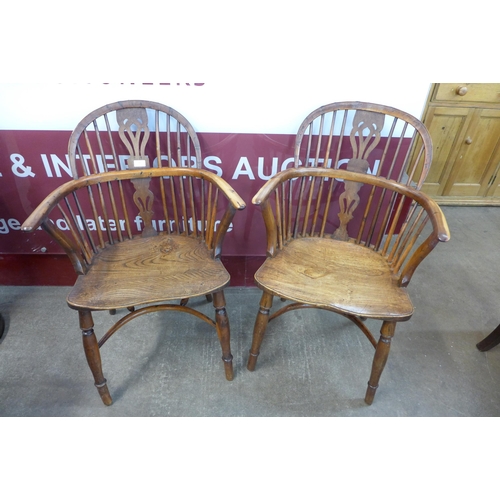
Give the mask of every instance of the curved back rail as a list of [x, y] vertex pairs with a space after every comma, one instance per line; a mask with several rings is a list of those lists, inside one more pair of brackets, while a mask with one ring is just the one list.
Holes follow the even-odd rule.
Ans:
[[182, 167], [201, 168], [202, 162], [199, 140], [192, 126], [185, 117], [172, 108], [159, 103], [149, 101], [129, 100], [106, 105], [94, 111], [81, 120], [71, 135], [68, 148], [70, 165], [74, 179], [111, 170], [123, 170], [129, 168], [171, 167]]
[[428, 131], [421, 121], [406, 112], [387, 106], [362, 102], [350, 101], [329, 104], [316, 109], [305, 118], [300, 126], [296, 137], [294, 161], [294, 166], [334, 168], [342, 168], [359, 173], [368, 173], [390, 179], [420, 189], [428, 173], [432, 159], [432, 142]]
[[32, 231], [41, 226], [58, 242], [70, 257], [77, 274], [86, 274], [94, 255], [107, 246], [132, 238], [152, 236], [159, 233], [181, 235], [202, 240], [211, 251], [214, 258], [219, 258], [224, 237], [236, 211], [245, 208], [244, 202], [226, 181], [212, 173], [201, 169], [163, 167], [165, 168], [134, 169], [90, 175], [64, 184], [47, 196], [21, 227], [25, 231]]
[[[416, 268], [437, 243], [449, 240], [449, 231], [444, 216], [436, 203], [422, 192], [397, 182], [380, 177], [337, 169], [321, 168], [296, 168], [281, 172], [266, 183], [253, 199], [253, 203], [261, 207], [267, 231], [267, 254], [271, 258], [290, 241], [296, 238], [310, 237], [339, 239], [367, 247], [385, 257], [398, 280], [400, 286], [407, 286]], [[355, 206], [364, 215], [347, 226], [345, 219], [350, 210]], [[348, 195], [354, 188], [360, 195], [354, 200]]]

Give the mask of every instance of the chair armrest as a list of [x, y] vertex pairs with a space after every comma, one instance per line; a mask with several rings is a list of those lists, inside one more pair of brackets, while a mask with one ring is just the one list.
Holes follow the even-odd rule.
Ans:
[[414, 190], [414, 198], [425, 210], [433, 227], [433, 231], [421, 245], [419, 245], [403, 268], [399, 280], [399, 285], [405, 287], [408, 285], [416, 269], [425, 258], [439, 242], [445, 242], [449, 241], [451, 237], [447, 222], [442, 211], [437, 203], [424, 193]]
[[37, 229], [46, 219], [49, 214], [57, 205], [57, 204], [69, 194], [79, 189], [81, 182], [79, 181], [72, 180], [60, 186], [54, 190], [48, 195], [46, 197], [28, 217], [21, 226], [21, 230], [27, 232], [31, 232]]
[[[153, 216], [152, 206], [153, 194], [149, 189], [149, 180], [156, 178], [156, 186], [161, 192], [156, 199], [163, 203], [162, 214], [166, 211], [166, 193], [164, 183], [169, 179], [180, 184], [180, 191], [173, 198], [179, 206], [175, 216], [175, 224], [184, 224], [184, 231], [190, 232], [183, 221], [190, 221], [187, 210], [194, 207], [193, 177], [208, 182], [200, 186], [210, 186], [210, 196], [204, 201], [212, 204], [206, 213], [208, 222], [205, 237], [205, 241], [216, 259], [220, 256], [223, 240], [236, 211], [246, 208], [244, 201], [226, 181], [211, 172], [190, 168], [166, 168], [133, 169], [95, 174], [70, 181], [62, 185], [49, 194], [23, 223], [21, 230], [31, 232], [41, 226], [58, 242], [71, 259], [78, 274], [84, 273], [96, 252], [107, 244], [112, 244], [125, 238], [132, 238], [131, 227], [135, 219], [131, 219], [127, 206], [128, 198], [124, 193], [121, 181], [133, 181], [136, 190], [133, 196], [133, 200], [143, 219]], [[91, 235], [87, 226], [86, 210], [82, 210], [78, 199], [81, 195], [91, 204], [88, 214], [94, 225], [96, 233]], [[66, 230], [63, 231], [49, 220], [49, 215], [56, 207], [63, 215]], [[227, 208], [219, 224], [214, 225], [218, 199], [227, 199]], [[125, 227], [117, 227], [119, 222], [125, 223]], [[156, 234], [156, 230], [150, 227], [152, 234]], [[192, 227], [197, 225], [191, 221]]]
[[84, 187], [107, 182], [145, 178], [152, 177], [160, 177], [193, 175], [208, 180], [217, 186], [223, 193], [233, 207], [237, 210], [243, 210], [246, 206], [245, 202], [225, 180], [211, 172], [198, 169], [184, 168], [179, 167], [171, 168], [165, 167], [163, 168], [128, 170], [116, 172], [108, 172], [99, 174], [95, 174], [75, 180], [70, 181], [58, 187], [48, 195], [25, 221], [22, 226], [22, 230], [30, 232], [38, 228], [53, 208], [65, 197], [72, 192]]
[[49, 220], [48, 217], [52, 210], [57, 207], [58, 203], [68, 195], [75, 191], [80, 187], [78, 181], [70, 181], [57, 188], [48, 195], [29, 216], [24, 222], [21, 227], [21, 231], [30, 232], [35, 230], [40, 226], [58, 243], [68, 256], [77, 274], [85, 274], [88, 268], [84, 255], [80, 248], [68, 237]]
[[[360, 234], [347, 237], [358, 244], [364, 237], [362, 229], [372, 223], [372, 231], [379, 227], [376, 237], [369, 236], [363, 244], [371, 247], [387, 256], [389, 261], [394, 260], [401, 286], [406, 286], [416, 268], [438, 242], [444, 242], [450, 240], [450, 232], [444, 216], [438, 204], [424, 193], [406, 185], [381, 177], [339, 169], [299, 167], [282, 171], [266, 182], [253, 198], [252, 203], [261, 207], [267, 233], [267, 253], [269, 257], [285, 244], [285, 239], [294, 238], [301, 235], [327, 236], [337, 239], [344, 239], [348, 234], [335, 231], [331, 234], [324, 233], [324, 223], [320, 230], [306, 229], [314, 227], [318, 218], [325, 221], [330, 217], [344, 220], [344, 230], [353, 216], [351, 212], [356, 209], [362, 218]], [[321, 179], [344, 183], [344, 187], [337, 191], [334, 196], [338, 203], [345, 203], [336, 213], [322, 212], [314, 186]], [[402, 200], [397, 202], [397, 209], [391, 204], [393, 212], [386, 212], [385, 219], [380, 221], [375, 225], [374, 213], [378, 213], [381, 202], [376, 210], [372, 204], [372, 196], [375, 191], [379, 193], [391, 192], [394, 200]], [[292, 182], [301, 182], [299, 197], [293, 200], [293, 213], [283, 205], [278, 195], [274, 201], [271, 195], [277, 191], [281, 184]], [[404, 222], [401, 214], [405, 213], [403, 200], [408, 200], [419, 207], [417, 213], [423, 212], [417, 228]], [[399, 238], [397, 249], [392, 250], [391, 238], [395, 235], [394, 231], [403, 223], [408, 229], [411, 235]], [[295, 228], [290, 234], [290, 223], [283, 220], [284, 216], [278, 210], [279, 206], [281, 211], [287, 210], [287, 217], [294, 219], [294, 228], [300, 224], [301, 230], [298, 236]], [[362, 202], [357, 194], [363, 185], [371, 186], [371, 194]], [[425, 231], [431, 233], [419, 247], [420, 234], [428, 219], [432, 223]], [[329, 197], [325, 206], [334, 207]], [[384, 235], [389, 235], [382, 243]]]

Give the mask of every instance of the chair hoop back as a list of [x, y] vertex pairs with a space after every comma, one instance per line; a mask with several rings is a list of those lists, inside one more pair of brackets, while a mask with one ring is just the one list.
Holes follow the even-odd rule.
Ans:
[[74, 179], [91, 174], [106, 172], [110, 169], [121, 170], [130, 168], [171, 167], [188, 167], [201, 168], [202, 163], [199, 139], [192, 126], [184, 116], [171, 107], [151, 101], [128, 100], [117, 102], [100, 107], [81, 120], [71, 135], [68, 148], [70, 165]]
[[427, 176], [432, 160], [432, 142], [428, 131], [421, 121], [409, 114], [392, 107], [364, 102], [350, 101], [329, 104], [316, 109], [305, 118], [299, 128], [296, 138], [294, 160], [295, 167], [311, 167], [344, 168], [351, 171], [382, 176], [419, 189]]

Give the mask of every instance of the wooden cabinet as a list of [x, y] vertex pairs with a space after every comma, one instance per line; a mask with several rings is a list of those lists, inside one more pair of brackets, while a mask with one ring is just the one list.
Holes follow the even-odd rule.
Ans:
[[423, 120], [430, 132], [433, 141], [434, 151], [433, 162], [427, 180], [421, 189], [441, 204], [472, 205], [500, 205], [500, 84], [449, 83], [432, 85], [424, 115]]

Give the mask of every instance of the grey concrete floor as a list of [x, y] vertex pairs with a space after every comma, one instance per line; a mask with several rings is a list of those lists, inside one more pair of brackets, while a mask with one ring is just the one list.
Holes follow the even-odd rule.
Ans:
[[[438, 246], [416, 271], [409, 289], [416, 311], [411, 321], [398, 325], [388, 361], [373, 405], [367, 406], [363, 401], [374, 349], [356, 326], [343, 317], [320, 310], [293, 311], [270, 323], [255, 373], [248, 372], [245, 366], [260, 294], [256, 288], [228, 288], [226, 296], [231, 328], [235, 375], [232, 383], [225, 380], [218, 341], [214, 330], [197, 318], [180, 313], [164, 312], [143, 316], [128, 324], [108, 341], [102, 350], [103, 368], [114, 403], [109, 408], [102, 404], [84, 357], [76, 313], [66, 306], [67, 287], [0, 287], [0, 310], [6, 321], [6, 332], [0, 344], [0, 416], [248, 416], [279, 417], [462, 416], [500, 416], [500, 346], [482, 354], [474, 346], [500, 323], [500, 207], [443, 207], [452, 235], [451, 241]], [[102, 312], [94, 315], [96, 333], [99, 338], [124, 312], [119, 311], [115, 317]], [[211, 305], [200, 299], [191, 303], [210, 316], [214, 313]], [[378, 337], [379, 322], [369, 320], [367, 324]]]

